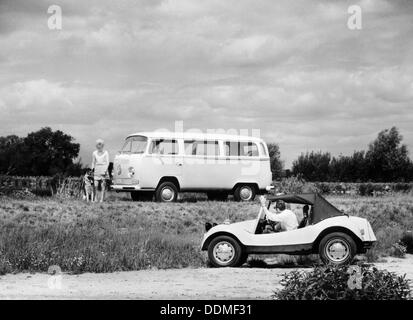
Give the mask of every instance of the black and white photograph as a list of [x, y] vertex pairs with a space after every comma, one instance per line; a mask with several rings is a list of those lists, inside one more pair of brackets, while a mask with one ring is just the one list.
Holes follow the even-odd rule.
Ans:
[[277, 303], [292, 299], [299, 310], [299, 300], [413, 300], [413, 0], [83, 0], [0, 0], [0, 300], [115, 300], [152, 301], [150, 313], [159, 317], [206, 318], [231, 316], [240, 319], [259, 314], [256, 302], [275, 313]]

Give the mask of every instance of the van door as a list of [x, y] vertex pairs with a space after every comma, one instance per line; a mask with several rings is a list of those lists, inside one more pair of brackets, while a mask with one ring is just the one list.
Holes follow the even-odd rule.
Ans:
[[145, 176], [145, 181], [150, 182], [151, 188], [156, 188], [159, 182], [162, 177], [173, 177], [177, 178], [178, 182], [181, 183], [182, 171], [182, 157], [180, 153], [178, 139], [170, 138], [153, 138], [150, 143], [148, 153], [144, 160]]
[[213, 190], [214, 189], [226, 189], [227, 186], [223, 183], [222, 179], [225, 179], [225, 159], [220, 159], [219, 142], [216, 140], [185, 139], [184, 144], [184, 154], [183, 158], [184, 162], [183, 179], [183, 184], [186, 189]]

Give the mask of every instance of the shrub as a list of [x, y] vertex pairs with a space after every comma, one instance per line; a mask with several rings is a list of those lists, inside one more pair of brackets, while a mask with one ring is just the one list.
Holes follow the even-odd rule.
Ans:
[[371, 183], [366, 183], [368, 184], [363, 183], [359, 185], [359, 194], [362, 196], [372, 196], [373, 194], [373, 187]]
[[322, 182], [318, 182], [314, 184], [316, 185], [316, 186], [319, 191], [324, 194], [330, 194], [331, 192], [331, 184]]
[[411, 232], [406, 232], [402, 237], [400, 240], [400, 245], [401, 243], [404, 247], [405, 246], [407, 254], [408, 253], [413, 254], [413, 233]]
[[10, 262], [1, 255], [1, 251], [0, 254], [0, 275], [3, 275], [9, 273], [13, 271], [13, 268]]
[[406, 246], [405, 246], [399, 242], [394, 244], [393, 244], [392, 248], [391, 253], [392, 256], [400, 258], [404, 258], [407, 250], [406, 251]]
[[317, 189], [313, 183], [309, 183], [300, 177], [298, 177], [294, 176], [294, 177], [285, 178], [280, 181], [274, 182], [275, 190], [276, 193], [294, 193], [313, 192], [317, 191]]
[[369, 265], [360, 265], [361, 277], [361, 287], [352, 289], [349, 284], [350, 272], [348, 268], [344, 266], [338, 267], [329, 266], [315, 267], [313, 271], [309, 272], [301, 271], [293, 271], [285, 275], [281, 282], [284, 288], [275, 292], [272, 298], [283, 300], [405, 300], [411, 298], [411, 293], [408, 280], [403, 276], [399, 276], [394, 273], [378, 269]]

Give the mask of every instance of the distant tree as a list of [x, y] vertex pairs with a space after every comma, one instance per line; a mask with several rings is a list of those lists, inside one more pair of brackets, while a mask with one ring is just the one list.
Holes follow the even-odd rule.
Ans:
[[409, 169], [411, 168], [412, 164], [408, 154], [408, 150], [406, 145], [402, 143], [403, 138], [396, 127], [392, 127], [391, 129], [387, 129], [380, 132], [377, 137], [369, 146], [366, 156], [366, 160], [368, 168], [368, 175], [371, 180], [376, 181], [388, 182], [391, 181], [403, 181], [409, 179]]
[[14, 135], [4, 137], [0, 137], [0, 173], [8, 175], [16, 174], [19, 164], [22, 160], [22, 152], [24, 139]]
[[30, 133], [24, 138], [20, 138], [16, 136], [0, 137], [0, 173], [7, 174], [36, 176], [41, 175], [47, 175], [66, 174], [68, 170], [74, 166], [73, 160], [78, 156], [80, 145], [73, 142], [74, 138], [66, 134], [59, 130], [55, 131], [48, 127], [46, 127], [34, 132]]
[[280, 152], [279, 145], [275, 143], [269, 143], [267, 144], [269, 152], [272, 177], [273, 180], [282, 178], [283, 172], [283, 168], [284, 164], [282, 160], [281, 161], [281, 156]]
[[330, 175], [329, 179], [330, 181], [347, 182], [360, 182], [366, 180], [366, 168], [365, 151], [356, 151], [350, 156], [339, 155], [338, 157], [333, 157], [330, 163], [329, 174]]
[[324, 153], [320, 151], [318, 152], [311, 151], [313, 152], [302, 154], [293, 163], [292, 170], [293, 174], [297, 176], [301, 175], [305, 180], [310, 181], [329, 181], [330, 173], [329, 175], [331, 155], [327, 152]]
[[81, 159], [77, 160], [79, 161], [74, 162], [65, 169], [64, 175], [72, 177], [77, 177], [83, 175], [85, 172], [85, 168], [82, 163]]

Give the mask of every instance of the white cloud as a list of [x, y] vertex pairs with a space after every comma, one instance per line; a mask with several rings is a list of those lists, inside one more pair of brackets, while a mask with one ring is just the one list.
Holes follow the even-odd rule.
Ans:
[[346, 152], [361, 148], [380, 130], [393, 125], [400, 127], [411, 149], [413, 145], [412, 123], [413, 73], [412, 5], [387, 0], [373, 1], [368, 0], [356, 1], [363, 9], [363, 29], [354, 33], [346, 28], [348, 1], [319, 1], [315, 4], [306, 0], [290, 1], [239, 0], [217, 1], [170, 0], [158, 1], [114, 1], [91, 0], [82, 3], [68, 0], [62, 3], [64, 24], [63, 31], [55, 32], [46, 29], [46, 2], [38, 2], [29, 6], [25, 1], [2, 1], [0, 33], [0, 112], [0, 134], [23, 133], [45, 125], [51, 125], [73, 134], [82, 145], [82, 155], [88, 154], [94, 140], [90, 136], [101, 134], [114, 149], [125, 134], [143, 129], [148, 130], [173, 126], [175, 120], [184, 119], [186, 127], [211, 128], [259, 128], [266, 139], [279, 142], [287, 165], [302, 151], [309, 149], [328, 149], [335, 153]]

